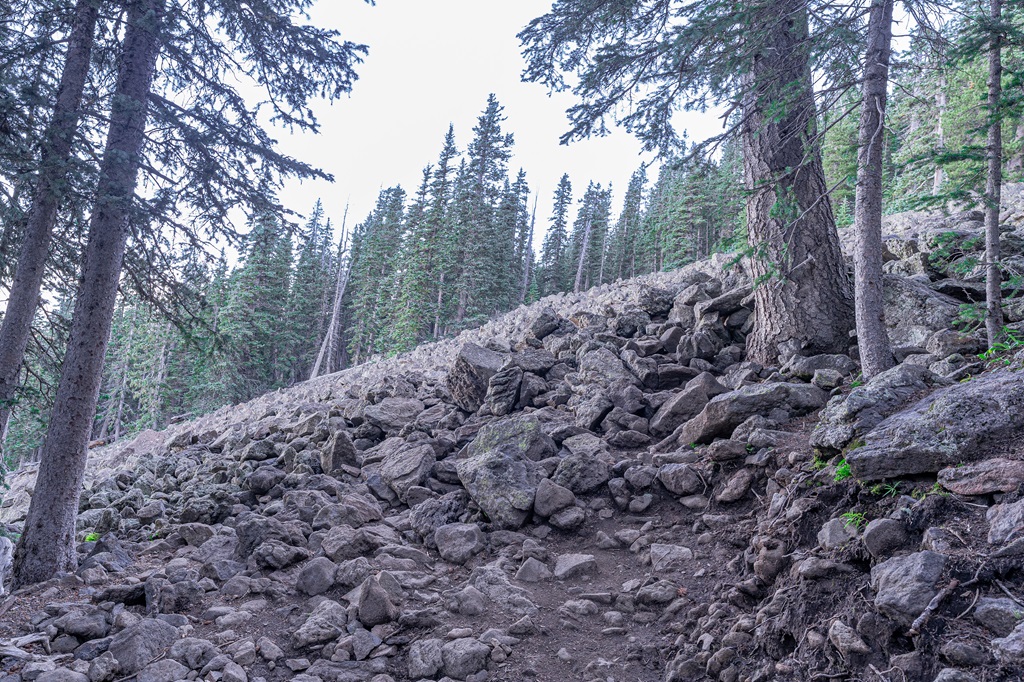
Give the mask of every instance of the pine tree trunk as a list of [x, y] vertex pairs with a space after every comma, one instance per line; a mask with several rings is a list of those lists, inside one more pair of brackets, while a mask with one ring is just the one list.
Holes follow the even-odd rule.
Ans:
[[[945, 150], [943, 119], [946, 112], [947, 101], [946, 92], [947, 83], [945, 73], [940, 71], [940, 75], [936, 93], [935, 92], [936, 119], [935, 130], [936, 146], [939, 152]], [[940, 192], [945, 179], [945, 175], [944, 168], [940, 165], [936, 165], [933, 180], [932, 194], [937, 196]]]
[[316, 378], [322, 374], [329, 374], [333, 372], [336, 364], [334, 356], [340, 334], [342, 305], [351, 269], [351, 261], [339, 266], [339, 273], [335, 289], [335, 293], [329, 325], [311, 374], [310, 379]]
[[585, 224], [579, 259], [574, 282], [574, 287], [573, 292], [580, 293], [583, 280], [583, 274], [591, 233], [591, 219], [589, 215]]
[[77, 0], [67, 52], [52, 118], [44, 134], [38, 176], [23, 242], [0, 331], [0, 435], [5, 434], [12, 409], [20, 371], [31, 332], [31, 327], [38, 303], [50, 244], [59, 206], [66, 191], [66, 178], [73, 140], [79, 125], [83, 92], [88, 73], [98, 13], [98, 3], [93, 0]]
[[746, 344], [749, 359], [770, 366], [794, 352], [813, 353], [846, 352], [854, 319], [851, 283], [842, 257], [816, 139], [815, 106], [806, 46], [808, 37], [805, 6], [798, 0], [784, 0], [763, 29], [771, 34], [767, 49], [755, 58], [745, 97], [743, 133], [749, 243], [753, 251], [751, 267], [755, 280], [755, 327]]
[[524, 263], [522, 278], [519, 295], [519, 304], [525, 303], [526, 298], [528, 291], [531, 271], [532, 249], [536, 219], [537, 199], [535, 194], [528, 237], [522, 255]]
[[[1002, 50], [1002, 35], [995, 29], [991, 34], [989, 47], [988, 104], [988, 132], [987, 147], [988, 169], [985, 198], [986, 270], [986, 328], [988, 344], [991, 349], [1002, 335], [1003, 321], [1001, 296], [1000, 243], [999, 225], [1002, 175], [1002, 123], [1001, 108], [1002, 90], [1001, 86], [1002, 70], [1001, 54]], [[990, 0], [990, 19], [997, 24], [1002, 19], [1002, 0]]]
[[864, 377], [870, 378], [893, 366], [894, 361], [886, 328], [883, 291], [882, 194], [883, 177], [884, 131], [894, 0], [873, 0], [870, 10], [858, 147], [858, 171], [855, 216], [856, 242], [854, 257], [856, 322], [859, 356]]
[[76, 567], [75, 524], [87, 457], [87, 445], [95, 410], [128, 233], [128, 220], [137, 182], [148, 111], [148, 100], [160, 47], [159, 34], [165, 0], [134, 0], [130, 5], [116, 87], [112, 102], [106, 147], [102, 159], [80, 283], [65, 360], [57, 388], [34, 493], [15, 556], [14, 577], [16, 586], [45, 581], [59, 572], [72, 570]]

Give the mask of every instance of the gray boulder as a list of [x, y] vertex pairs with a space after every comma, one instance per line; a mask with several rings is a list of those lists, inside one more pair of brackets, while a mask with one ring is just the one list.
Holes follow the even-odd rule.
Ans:
[[485, 668], [490, 654], [490, 647], [473, 638], [458, 638], [443, 645], [441, 653], [443, 664], [443, 670], [446, 675], [457, 680], [463, 680]]
[[128, 675], [133, 675], [164, 654], [179, 637], [178, 629], [162, 620], [147, 618], [124, 629], [112, 637], [108, 650], [118, 662], [121, 673]]
[[434, 533], [434, 541], [441, 557], [450, 563], [463, 564], [484, 548], [483, 535], [476, 524], [466, 523], [457, 523], [440, 526]]
[[895, 346], [924, 346], [934, 332], [951, 328], [959, 313], [960, 303], [956, 299], [934, 291], [926, 284], [914, 279], [893, 275], [885, 275], [884, 280], [884, 298], [886, 326], [891, 343]]
[[864, 437], [865, 446], [851, 451], [847, 456], [853, 475], [859, 480], [874, 480], [934, 472], [975, 458], [985, 443], [998, 438], [1019, 438], [1024, 432], [1024, 373], [1006, 370], [986, 375], [936, 391], [908, 409], [888, 417]]
[[846, 398], [838, 397], [830, 401], [820, 414], [818, 423], [811, 437], [811, 446], [830, 451], [837, 452], [879, 424], [887, 417], [912, 400], [914, 396], [929, 388], [946, 383], [926, 368], [909, 364], [901, 364], [874, 377], [866, 384], [853, 389]]
[[448, 374], [447, 383], [450, 394], [457, 405], [467, 412], [476, 412], [482, 405], [486, 396], [490, 379], [503, 367], [505, 360], [504, 355], [472, 343], [466, 343], [460, 350], [453, 365]]
[[436, 461], [434, 450], [430, 445], [421, 445], [407, 449], [403, 448], [388, 453], [381, 462], [380, 475], [384, 482], [404, 501], [410, 488], [421, 485], [425, 481]]
[[876, 594], [875, 605], [879, 611], [906, 625], [910, 625], [925, 609], [933, 597], [937, 594], [936, 583], [944, 570], [946, 562], [946, 556], [930, 551], [923, 551], [914, 554], [892, 558], [873, 567], [871, 571], [870, 584]]
[[319, 603], [301, 626], [292, 634], [292, 645], [298, 649], [313, 645], [322, 644], [335, 639], [344, 632], [347, 621], [347, 611], [340, 603], [327, 599]]
[[397, 432], [410, 423], [425, 409], [422, 402], [414, 398], [387, 397], [376, 404], [367, 407], [364, 412], [366, 420], [388, 433]]
[[994, 598], [986, 597], [979, 600], [974, 612], [974, 617], [977, 622], [999, 637], [1007, 637], [1024, 619], [1024, 608], [1007, 598]]
[[745, 386], [712, 399], [696, 417], [687, 422], [681, 427], [677, 442], [684, 445], [695, 443], [708, 443], [718, 437], [728, 438], [736, 427], [753, 415], [785, 414], [791, 417], [804, 415], [824, 406], [828, 396], [826, 392], [813, 385], [778, 382]]

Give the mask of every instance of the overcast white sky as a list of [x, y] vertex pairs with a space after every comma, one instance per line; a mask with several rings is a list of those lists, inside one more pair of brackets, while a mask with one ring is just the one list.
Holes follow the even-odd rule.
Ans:
[[[317, 108], [323, 134], [288, 137], [281, 133], [282, 150], [333, 173], [336, 182], [291, 182], [280, 197], [289, 208], [305, 214], [318, 197], [337, 226], [349, 201], [349, 228], [364, 218], [372, 208], [380, 188], [400, 184], [410, 193], [416, 191], [424, 165], [435, 162], [450, 121], [454, 123], [457, 143], [464, 151], [489, 92], [494, 92], [505, 108], [505, 130], [516, 136], [511, 171], [524, 167], [532, 191], [539, 192], [538, 228], [547, 223], [553, 190], [562, 174], [569, 173], [577, 199], [589, 180], [614, 184], [616, 212], [630, 175], [642, 162], [639, 143], [621, 129], [608, 136], [561, 147], [557, 140], [567, 128], [564, 110], [574, 102], [570, 93], [549, 97], [544, 86], [520, 82], [523, 63], [516, 35], [529, 21], [550, 9], [551, 0], [378, 0], [374, 7], [357, 0], [319, 0], [312, 12], [312, 23], [340, 30], [344, 38], [369, 45], [369, 55], [358, 69], [359, 77], [351, 97]], [[710, 114], [687, 116], [691, 139], [701, 139], [720, 129], [720, 122]]]

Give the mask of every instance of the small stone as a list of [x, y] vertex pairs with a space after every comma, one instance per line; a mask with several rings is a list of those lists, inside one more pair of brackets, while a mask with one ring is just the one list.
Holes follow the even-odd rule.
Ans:
[[483, 537], [478, 525], [470, 523], [454, 523], [441, 526], [434, 533], [434, 541], [442, 558], [446, 561], [457, 564], [463, 564], [484, 548]]
[[878, 558], [888, 556], [908, 543], [909, 537], [903, 523], [893, 519], [884, 518], [870, 521], [864, 531], [863, 540], [866, 548], [873, 557]]
[[838, 651], [846, 658], [853, 654], [865, 654], [870, 653], [870, 648], [857, 633], [854, 629], [848, 626], [840, 620], [835, 620], [830, 628], [828, 633], [829, 639]]
[[689, 548], [681, 546], [655, 543], [651, 545], [650, 552], [652, 568], [657, 571], [664, 571], [676, 568], [687, 562], [692, 561], [694, 554]]
[[1024, 609], [1008, 598], [990, 598], [986, 597], [979, 600], [974, 612], [974, 617], [980, 624], [999, 637], [1007, 637], [1024, 618]]
[[584, 554], [564, 554], [557, 557], [554, 573], [554, 577], [560, 580], [572, 578], [583, 574], [592, 572], [598, 569], [594, 555]]
[[310, 596], [321, 594], [329, 590], [334, 584], [337, 565], [327, 557], [318, 557], [313, 559], [304, 566], [298, 577], [296, 584], [296, 590]]
[[843, 546], [848, 542], [856, 538], [857, 534], [855, 525], [848, 523], [843, 519], [839, 518], [834, 518], [825, 523], [817, 536], [819, 544], [823, 549], [830, 550], [836, 549]]
[[529, 557], [524, 562], [516, 574], [515, 579], [524, 582], [534, 583], [550, 579], [553, 575], [547, 565], [533, 557]]
[[442, 648], [443, 671], [448, 676], [456, 679], [463, 680], [485, 668], [491, 651], [490, 647], [472, 638], [459, 638], [445, 644]]

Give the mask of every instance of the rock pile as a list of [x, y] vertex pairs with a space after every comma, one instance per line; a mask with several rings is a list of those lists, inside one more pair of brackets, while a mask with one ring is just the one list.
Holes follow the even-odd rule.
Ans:
[[[743, 272], [720, 261], [544, 301], [448, 342], [297, 387], [98, 453], [80, 509], [79, 572], [0, 600], [0, 682], [216, 681], [383, 682], [398, 680], [810, 680], [877, 677], [925, 682], [1012, 679], [1024, 665], [1024, 574], [1024, 418], [1024, 373], [1015, 366], [977, 375], [976, 337], [952, 328], [957, 288], [892, 273], [892, 329], [902, 364], [861, 386], [850, 355], [792, 356], [777, 368], [746, 361], [743, 344], [752, 327], [751, 287]], [[14, 525], [24, 512], [32, 478], [25, 472], [0, 511]]]

